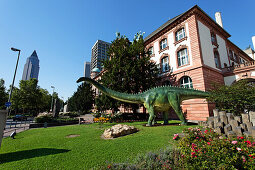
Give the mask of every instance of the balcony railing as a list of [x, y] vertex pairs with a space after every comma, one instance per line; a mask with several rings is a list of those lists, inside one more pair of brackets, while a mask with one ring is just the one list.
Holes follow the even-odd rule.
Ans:
[[253, 62], [246, 62], [242, 64], [235, 65], [230, 67], [226, 67], [222, 69], [223, 74], [224, 73], [231, 72], [241, 69], [245, 68], [252, 67], [254, 66], [255, 69], [255, 62], [255, 61], [251, 61]]

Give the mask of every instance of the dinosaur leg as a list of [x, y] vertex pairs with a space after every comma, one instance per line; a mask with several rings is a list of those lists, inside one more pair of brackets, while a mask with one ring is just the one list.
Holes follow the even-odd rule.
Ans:
[[169, 95], [168, 98], [170, 104], [175, 111], [177, 115], [182, 122], [181, 124], [184, 125], [188, 124], [187, 123], [187, 122], [184, 116], [180, 106], [180, 101], [178, 96], [176, 95]]
[[151, 126], [156, 122], [152, 122], [155, 121], [155, 115], [153, 107], [148, 107], [150, 108], [147, 108], [149, 113], [149, 117], [148, 122], [146, 126]]
[[164, 113], [163, 111], [163, 115], [164, 123], [162, 124], [167, 125], [168, 123], [168, 112], [166, 110]]

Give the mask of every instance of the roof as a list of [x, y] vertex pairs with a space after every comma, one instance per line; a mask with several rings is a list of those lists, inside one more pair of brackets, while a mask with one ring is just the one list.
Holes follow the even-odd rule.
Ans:
[[183, 16], [188, 13], [194, 9], [198, 9], [200, 11], [209, 18], [212, 22], [216, 24], [218, 28], [222, 30], [229, 38], [230, 36], [230, 34], [226, 31], [214, 20], [199, 7], [199, 6], [196, 5], [194, 6], [185, 12], [169, 20], [154, 31], [146, 37], [145, 37], [144, 41], [146, 42], [147, 41], [151, 38], [156, 35], [162, 31], [167, 27], [172, 24]]
[[34, 50], [30, 57], [34, 57], [38, 58], [36, 51], [37, 50]]

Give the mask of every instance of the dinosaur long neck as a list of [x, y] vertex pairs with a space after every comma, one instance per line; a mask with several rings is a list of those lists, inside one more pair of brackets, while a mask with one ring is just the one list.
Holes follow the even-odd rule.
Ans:
[[133, 94], [121, 93], [110, 89], [89, 78], [83, 77], [82, 77], [76, 82], [84, 81], [88, 82], [92, 84], [97, 88], [103, 93], [108, 96], [121, 101], [131, 103], [141, 104], [143, 103], [143, 99], [141, 95], [142, 94]]

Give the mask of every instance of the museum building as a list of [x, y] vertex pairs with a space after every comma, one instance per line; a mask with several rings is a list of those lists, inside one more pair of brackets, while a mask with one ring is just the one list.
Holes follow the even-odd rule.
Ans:
[[[160, 69], [160, 74], [161, 80], [160, 85], [168, 85], [188, 87], [206, 91], [210, 90], [215, 83], [229, 85], [241, 79], [246, 79], [255, 82], [255, 63], [253, 59], [228, 39], [230, 35], [223, 27], [220, 12], [215, 13], [216, 21], [215, 21], [199, 7], [196, 5], [185, 12], [169, 20], [145, 38], [145, 46], [148, 51], [152, 61], [156, 63]], [[190, 99], [192, 100], [187, 100], [182, 103], [182, 109], [186, 116], [187, 120], [194, 122], [199, 121], [204, 121], [210, 115], [212, 115], [212, 111], [215, 105], [206, 101], [205, 99]], [[101, 73], [94, 75], [94, 79], [100, 79]], [[171, 114], [170, 112], [170, 117], [174, 118], [176, 116], [173, 111]], [[139, 110], [144, 113], [144, 108]]]

